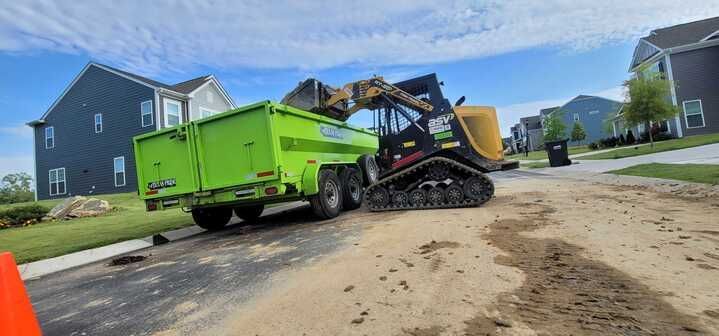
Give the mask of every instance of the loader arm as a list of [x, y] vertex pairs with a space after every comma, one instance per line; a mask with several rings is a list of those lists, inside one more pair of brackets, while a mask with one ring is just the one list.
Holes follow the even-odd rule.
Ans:
[[348, 109], [343, 117], [346, 119], [353, 114], [363, 109], [368, 109], [373, 110], [386, 105], [388, 98], [397, 103], [408, 106], [425, 114], [430, 113], [433, 109], [433, 105], [418, 98], [385, 81], [382, 77], [375, 77], [370, 79], [346, 84], [326, 101], [325, 106], [333, 106], [339, 103], [346, 104], [353, 103], [353, 105]]

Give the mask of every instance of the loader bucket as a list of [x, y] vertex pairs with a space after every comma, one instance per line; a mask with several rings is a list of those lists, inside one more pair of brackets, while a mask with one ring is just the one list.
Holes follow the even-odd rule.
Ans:
[[455, 106], [453, 109], [473, 148], [477, 153], [488, 159], [493, 160], [500, 161], [504, 159], [503, 149], [495, 107], [483, 106]]

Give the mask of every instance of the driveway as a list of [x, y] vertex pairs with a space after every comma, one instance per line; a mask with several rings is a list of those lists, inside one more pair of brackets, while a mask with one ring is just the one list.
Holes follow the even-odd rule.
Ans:
[[[220, 232], [207, 232], [194, 237], [136, 252], [133, 254], [147, 256], [146, 260], [123, 266], [109, 266], [107, 260], [25, 282], [45, 335], [148, 335], [182, 323], [184, 332], [192, 334], [223, 317], [227, 307], [241, 304], [266, 291], [271, 277], [280, 271], [301, 268], [356, 242], [360, 237], [362, 225], [380, 222], [391, 216], [386, 213], [369, 213], [364, 210], [351, 211], [333, 220], [316, 222], [308, 205], [304, 205], [277, 213], [270, 208], [255, 226], [233, 225]], [[514, 170], [490, 174], [498, 185], [512, 180], [538, 177], [539, 173]], [[193, 313], [201, 306], [204, 314]]]
[[600, 173], [623, 168], [635, 165], [649, 163], [674, 163], [719, 164], [719, 143], [701, 146], [638, 156], [619, 159], [601, 160], [583, 160], [580, 158], [573, 159], [574, 163], [569, 166], [553, 168], [535, 169], [539, 172], [545, 173], [582, 172], [587, 172]]

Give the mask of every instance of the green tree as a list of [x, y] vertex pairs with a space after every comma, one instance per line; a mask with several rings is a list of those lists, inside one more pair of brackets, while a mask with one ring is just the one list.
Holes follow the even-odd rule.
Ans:
[[586, 132], [581, 122], [577, 121], [575, 121], [571, 133], [571, 140], [573, 141], [580, 142], [586, 139]]
[[653, 135], [651, 131], [651, 123], [660, 121], [674, 117], [679, 111], [667, 98], [671, 93], [671, 81], [662, 78], [660, 74], [639, 76], [623, 82], [627, 89], [626, 94], [626, 101], [623, 111], [623, 116], [626, 126], [631, 127], [642, 124], [650, 123], [649, 131], [648, 131], [651, 147], [654, 148]]
[[34, 194], [32, 188], [32, 177], [26, 173], [17, 173], [13, 174], [9, 174], [3, 177], [0, 181], [0, 203], [10, 203], [25, 202], [34, 200]]
[[544, 120], [543, 129], [544, 127], [544, 133], [543, 137], [544, 141], [555, 141], [559, 140], [564, 139], [565, 135], [566, 126], [562, 120], [563, 113], [561, 110], [557, 109], [546, 117]]

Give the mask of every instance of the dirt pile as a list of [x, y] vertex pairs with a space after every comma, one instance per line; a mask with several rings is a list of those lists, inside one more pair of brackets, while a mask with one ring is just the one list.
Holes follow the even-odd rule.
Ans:
[[[491, 225], [491, 232], [485, 235], [493, 244], [509, 254], [495, 258], [497, 263], [520, 268], [528, 276], [522, 286], [515, 291], [501, 296], [497, 308], [504, 315], [530, 326], [540, 334], [617, 335], [695, 335], [702, 334], [691, 317], [680, 313], [660, 298], [662, 294], [656, 292], [624, 273], [603, 263], [582, 256], [583, 248], [555, 239], [542, 239], [528, 238], [520, 233], [531, 231], [551, 223], [547, 215], [556, 211], [551, 206], [535, 203], [517, 204], [522, 210], [522, 219], [506, 219], [497, 221]], [[468, 323], [468, 335], [496, 335], [497, 324], [479, 321]]]

